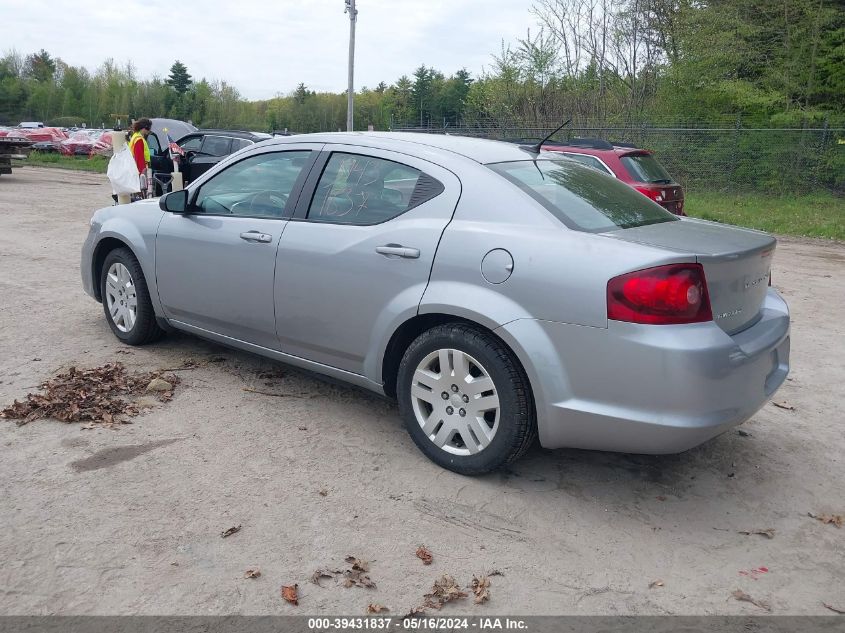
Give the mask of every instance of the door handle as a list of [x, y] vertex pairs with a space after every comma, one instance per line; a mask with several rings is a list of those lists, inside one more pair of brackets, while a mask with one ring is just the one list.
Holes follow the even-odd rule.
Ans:
[[389, 244], [387, 245], [379, 246], [375, 249], [377, 253], [390, 257], [391, 256], [405, 258], [415, 259], [420, 257], [420, 253], [419, 249], [406, 247], [396, 244]]
[[268, 243], [272, 241], [272, 235], [271, 235], [257, 231], [248, 231], [240, 234], [240, 238], [247, 241], [251, 242], [255, 242]]

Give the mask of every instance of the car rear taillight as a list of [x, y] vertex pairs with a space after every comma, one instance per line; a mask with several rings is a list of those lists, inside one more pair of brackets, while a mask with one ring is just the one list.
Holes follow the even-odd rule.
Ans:
[[607, 319], [644, 324], [681, 324], [711, 321], [713, 317], [703, 267], [699, 264], [686, 263], [660, 266], [625, 274], [611, 279], [607, 286]]
[[663, 198], [661, 189], [635, 185], [634, 188], [641, 193], [652, 200], [659, 203], [663, 201]]

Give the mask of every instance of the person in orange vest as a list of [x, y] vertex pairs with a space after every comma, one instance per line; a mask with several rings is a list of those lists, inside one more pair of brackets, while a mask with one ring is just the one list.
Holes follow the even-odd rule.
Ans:
[[135, 121], [132, 128], [134, 132], [129, 140], [129, 149], [132, 154], [139, 172], [141, 194], [132, 199], [141, 199], [147, 197], [148, 181], [149, 181], [147, 170], [150, 165], [150, 154], [149, 147], [146, 140], [151, 132], [152, 121], [148, 118], [142, 118]]

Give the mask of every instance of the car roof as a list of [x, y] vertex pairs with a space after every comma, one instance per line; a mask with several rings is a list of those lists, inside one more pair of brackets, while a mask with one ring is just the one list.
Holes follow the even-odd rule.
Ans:
[[572, 153], [576, 153], [600, 157], [609, 154], [614, 154], [620, 157], [632, 155], [650, 155], [654, 153], [649, 150], [626, 146], [622, 147], [618, 146], [614, 146], [608, 149], [594, 148], [577, 145], [568, 145], [560, 143], [548, 142], [543, 146], [546, 151], [563, 151]]
[[275, 137], [264, 144], [283, 144], [309, 142], [326, 143], [351, 144], [369, 147], [407, 152], [415, 146], [417, 150], [430, 149], [440, 150], [484, 164], [512, 161], [527, 160], [534, 158], [535, 154], [514, 144], [500, 141], [454, 135], [401, 132], [337, 132], [327, 133], [302, 134], [289, 137]]
[[201, 128], [190, 134], [192, 135], [199, 134], [197, 135], [216, 134], [239, 138], [244, 138], [252, 140], [260, 139], [262, 140], [272, 138], [272, 135], [265, 133], [242, 130], [216, 129], [210, 128]]

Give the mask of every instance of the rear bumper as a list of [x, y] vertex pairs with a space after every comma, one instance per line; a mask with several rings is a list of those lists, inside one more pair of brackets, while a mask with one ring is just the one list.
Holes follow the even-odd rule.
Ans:
[[758, 323], [740, 333], [730, 336], [712, 322], [678, 326], [647, 326], [611, 321], [606, 329], [521, 319], [496, 330], [517, 351], [532, 383], [537, 409], [540, 442], [547, 448], [568, 447], [648, 454], [676, 453], [687, 450], [747, 420], [773, 395], [788, 375], [790, 347], [788, 306], [775, 291], [769, 290]]

